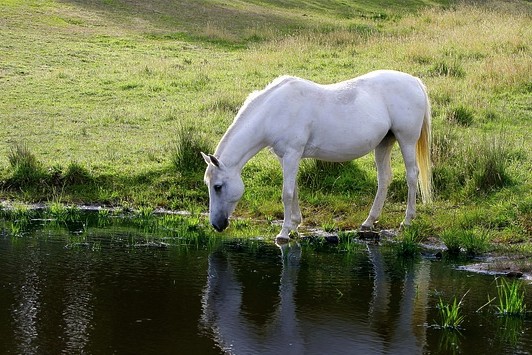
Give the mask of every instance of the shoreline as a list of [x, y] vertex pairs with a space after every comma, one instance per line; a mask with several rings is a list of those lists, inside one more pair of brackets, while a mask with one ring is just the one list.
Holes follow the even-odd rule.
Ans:
[[[532, 259], [523, 254], [501, 250], [494, 244], [496, 250], [477, 255], [469, 258], [468, 262], [462, 261], [460, 257], [456, 257], [458, 264], [455, 269], [462, 271], [513, 278], [518, 278], [528, 281], [532, 280]], [[356, 241], [362, 243], [368, 243], [393, 242], [399, 232], [393, 229], [363, 231], [355, 230], [340, 231], [344, 233], [352, 234]], [[315, 226], [302, 226], [296, 239], [303, 240], [320, 240], [332, 244], [339, 244], [339, 231], [329, 232]], [[423, 258], [438, 260], [443, 258], [447, 248], [443, 242], [437, 237], [430, 237], [419, 244]], [[136, 210], [117, 206], [110, 206], [95, 204], [65, 204], [66, 208], [74, 206], [83, 212], [97, 212], [104, 210], [112, 212], [132, 213]], [[0, 210], [16, 210], [17, 205], [29, 210], [44, 211], [50, 207], [50, 203], [21, 203], [4, 200], [0, 202]], [[191, 211], [174, 211], [158, 207], [151, 212], [155, 215], [167, 215], [192, 216]], [[283, 221], [272, 221], [271, 223], [281, 225]], [[208, 213], [200, 213], [201, 216], [208, 216]]]

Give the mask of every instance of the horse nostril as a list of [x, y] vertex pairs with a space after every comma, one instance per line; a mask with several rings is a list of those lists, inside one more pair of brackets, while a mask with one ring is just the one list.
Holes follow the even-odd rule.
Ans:
[[224, 219], [222, 227], [222, 229], [226, 229], [227, 228], [229, 224], [229, 220], [227, 219], [228, 218]]
[[229, 223], [229, 221], [226, 217], [226, 219], [222, 220], [220, 224], [214, 223], [211, 224], [216, 231], [221, 232], [228, 227]]

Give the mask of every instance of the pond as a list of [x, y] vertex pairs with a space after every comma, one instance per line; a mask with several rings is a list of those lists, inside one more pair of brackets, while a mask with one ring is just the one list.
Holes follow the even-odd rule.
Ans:
[[[482, 306], [498, 292], [494, 276], [480, 275], [457, 270], [453, 262], [426, 257], [407, 259], [398, 257], [393, 248], [367, 243], [352, 243], [349, 248], [320, 242], [296, 241], [278, 246], [269, 238], [244, 238], [216, 237], [188, 239], [169, 229], [160, 228], [156, 233], [139, 225], [124, 222], [90, 226], [88, 221], [59, 223], [41, 219], [33, 219], [20, 228], [4, 220], [0, 244], [0, 353], [25, 354], [111, 354], [422, 354], [474, 353], [513, 354], [530, 354], [532, 350], [532, 317], [510, 318], [497, 315], [494, 305]], [[440, 298], [447, 301], [464, 295], [463, 312], [465, 318], [460, 330], [444, 330], [437, 326], [440, 318], [437, 305]], [[532, 307], [532, 286], [525, 283], [527, 306]]]

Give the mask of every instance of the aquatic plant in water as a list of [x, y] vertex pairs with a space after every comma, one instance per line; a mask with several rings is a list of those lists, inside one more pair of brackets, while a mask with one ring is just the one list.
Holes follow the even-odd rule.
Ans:
[[498, 299], [499, 301], [496, 307], [499, 313], [503, 315], [516, 316], [524, 316], [526, 313], [525, 292], [521, 281], [515, 280], [511, 283], [504, 278], [500, 278], [500, 284], [497, 278], [496, 280]]
[[440, 296], [438, 306], [438, 308], [441, 319], [440, 326], [445, 329], [458, 329], [463, 322], [465, 317], [462, 313], [462, 304], [463, 300], [469, 291], [464, 294], [464, 296], [458, 301], [454, 296], [452, 303], [445, 303]]
[[338, 231], [338, 238], [340, 243], [339, 246], [339, 250], [343, 252], [347, 252], [349, 254], [360, 251], [361, 249], [366, 247], [366, 244], [358, 242], [356, 233], [351, 231]]

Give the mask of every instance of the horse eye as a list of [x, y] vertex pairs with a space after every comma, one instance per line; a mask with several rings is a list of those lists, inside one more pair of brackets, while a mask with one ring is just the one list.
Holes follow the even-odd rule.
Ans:
[[213, 186], [213, 187], [216, 192], [220, 192], [222, 188], [222, 185], [221, 184], [217, 184]]

